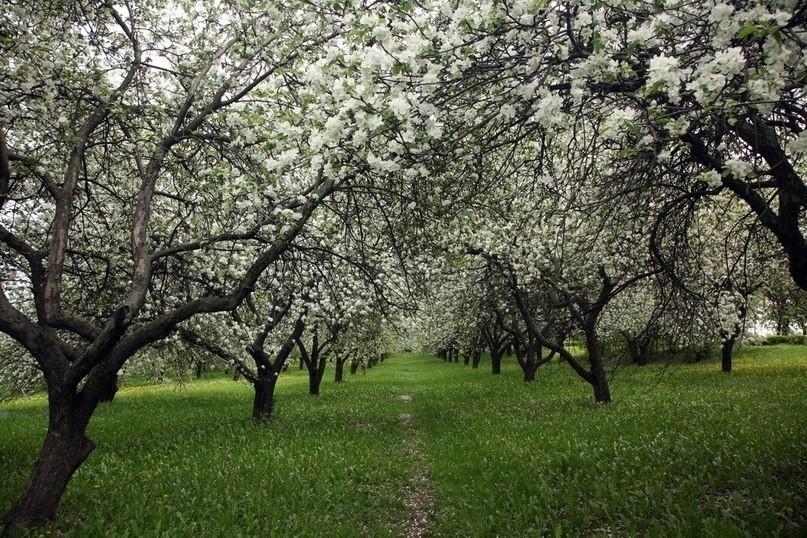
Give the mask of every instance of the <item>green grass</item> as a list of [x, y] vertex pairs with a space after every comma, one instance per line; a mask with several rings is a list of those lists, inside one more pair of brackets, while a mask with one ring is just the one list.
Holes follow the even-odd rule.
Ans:
[[[577, 536], [581, 535], [708, 536], [807, 535], [807, 399], [807, 346], [744, 347], [730, 376], [721, 375], [717, 363], [619, 368], [612, 379], [613, 404], [594, 406], [589, 387], [557, 363], [540, 369], [536, 383], [524, 384], [513, 359], [506, 360], [501, 377], [490, 376], [487, 362], [477, 370], [418, 354], [397, 355], [362, 375], [349, 376], [342, 386], [327, 383], [320, 398], [308, 397], [305, 378], [296, 369], [286, 373], [279, 384], [276, 417], [268, 426], [254, 426], [249, 419], [250, 387], [218, 377], [188, 384], [123, 388], [114, 402], [99, 409], [89, 433], [99, 446], [68, 487], [57, 526], [33, 534], [75, 536], [382, 536], [399, 534], [397, 525], [407, 512], [401, 498], [417, 461], [405, 449], [413, 432], [397, 418], [401, 412], [411, 413], [434, 496], [429, 534], [439, 536]], [[0, 506], [7, 509], [26, 481], [45, 427], [46, 412], [41, 395], [0, 404]], [[411, 403], [398, 400], [400, 394], [412, 395]]]

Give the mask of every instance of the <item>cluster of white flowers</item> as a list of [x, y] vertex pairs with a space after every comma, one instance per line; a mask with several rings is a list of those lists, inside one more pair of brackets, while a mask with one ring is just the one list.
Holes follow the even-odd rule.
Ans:
[[625, 136], [628, 129], [633, 123], [637, 119], [638, 113], [636, 109], [629, 107], [614, 109], [606, 119], [604, 123], [602, 132], [604, 137], [614, 140], [618, 140]]
[[555, 94], [549, 93], [541, 98], [535, 105], [535, 111], [533, 115], [533, 119], [550, 132], [560, 125], [564, 122], [564, 115], [561, 108], [563, 103], [561, 97]]
[[662, 54], [652, 57], [649, 62], [647, 84], [648, 88], [652, 88], [657, 85], [661, 85], [665, 90], [671, 102], [675, 104], [680, 102], [680, 93], [683, 73], [679, 65], [679, 60], [674, 57], [666, 56]]
[[709, 170], [704, 172], [699, 175], [699, 179], [705, 182], [710, 188], [714, 188], [722, 185], [722, 178], [721, 174], [714, 170]]
[[746, 179], [754, 174], [754, 165], [746, 161], [738, 159], [730, 159], [725, 161], [725, 168], [728, 173], [739, 179]]

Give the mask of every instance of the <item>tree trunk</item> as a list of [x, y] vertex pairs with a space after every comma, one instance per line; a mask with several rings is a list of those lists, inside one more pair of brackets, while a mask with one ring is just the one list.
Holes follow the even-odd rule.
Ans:
[[638, 338], [634, 339], [628, 338], [626, 337], [627, 346], [632, 362], [640, 366], [645, 366], [648, 362], [648, 357], [647, 357], [649, 345], [649, 341], [644, 341]]
[[253, 403], [253, 410], [252, 415], [254, 420], [261, 421], [268, 420], [271, 416], [274, 404], [274, 394], [276, 383], [278, 377], [271, 373], [267, 376], [260, 376], [253, 384], [255, 393]]
[[723, 341], [721, 345], [721, 368], [722, 372], [727, 374], [731, 373], [732, 369], [732, 356], [734, 345], [736, 341], [736, 337], [732, 337]]
[[491, 351], [491, 356], [492, 374], [497, 375], [501, 373], [501, 369], [502, 351]]
[[95, 448], [94, 443], [85, 436], [86, 428], [95, 406], [86, 400], [81, 410], [75, 405], [76, 395], [71, 396], [68, 401], [58, 399], [58, 389], [52, 389], [49, 397], [50, 415], [48, 429], [30, 480], [12, 508], [3, 516], [2, 522], [8, 532], [12, 532], [17, 528], [44, 523], [54, 519], [61, 499], [68, 483], [74, 473]]
[[538, 365], [534, 358], [529, 358], [524, 361], [522, 366], [523, 372], [523, 381], [528, 382], [535, 381], [536, 373]]
[[315, 365], [309, 369], [309, 395], [319, 395], [320, 391], [320, 387], [324, 372], [324, 364], [322, 367], [318, 367]]
[[479, 366], [481, 359], [481, 350], [476, 349], [473, 353], [472, 362], [472, 368], [476, 370]]
[[350, 370], [350, 374], [353, 375], [358, 371], [359, 365], [359, 361], [351, 361]]
[[204, 364], [200, 361], [196, 362], [195, 367], [196, 378], [199, 379], [202, 377], [203, 372], [204, 368]]
[[335, 366], [335, 372], [334, 379], [335, 383], [341, 383], [343, 380], [344, 366], [345, 360], [336, 359]]
[[610, 391], [607, 376], [603, 364], [600, 345], [595, 330], [591, 329], [586, 331], [585, 335], [588, 358], [591, 368], [590, 375], [591, 375], [590, 384], [593, 386], [595, 401], [599, 403], [607, 403], [611, 401]]
[[300, 357], [299, 362], [299, 370], [303, 370], [304, 366], [304, 362], [302, 357]]
[[608, 381], [606, 376], [604, 370], [600, 369], [599, 373], [593, 374], [593, 380], [592, 384], [594, 391], [595, 401], [598, 403], [609, 403], [611, 399], [610, 391]]
[[470, 353], [466, 353], [464, 354], [463, 355], [463, 362], [465, 366], [468, 366], [470, 364], [470, 360], [471, 356]]
[[104, 388], [99, 397], [99, 402], [112, 402], [118, 390], [118, 378], [116, 375]]
[[636, 362], [639, 366], [643, 366], [647, 365], [649, 361], [649, 357], [648, 357], [651, 341], [648, 339], [641, 342], [639, 346], [639, 353]]

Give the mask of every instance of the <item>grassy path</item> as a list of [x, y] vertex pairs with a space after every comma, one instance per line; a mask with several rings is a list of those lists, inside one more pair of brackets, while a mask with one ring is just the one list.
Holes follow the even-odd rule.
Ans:
[[[328, 382], [319, 398], [308, 397], [303, 373], [291, 369], [280, 381], [276, 418], [266, 427], [250, 423], [250, 387], [216, 376], [178, 388], [175, 384], [123, 388], [115, 402], [100, 409], [90, 431], [99, 446], [70, 486], [58, 525], [33, 535], [88, 536], [621, 536], [798, 536], [807, 534], [807, 399], [807, 347], [779, 346], [744, 350], [731, 377], [720, 375], [715, 363], [667, 367], [621, 368], [613, 379], [614, 404], [593, 406], [589, 389], [559, 364], [540, 369], [537, 382], [525, 386], [512, 359], [499, 377], [490, 376], [487, 362], [477, 370], [418, 354], [399, 355], [337, 386]], [[35, 397], [0, 404], [0, 506], [7, 507], [25, 482], [47, 421], [43, 398]]]
[[[414, 415], [410, 412], [403, 412], [399, 414], [399, 419], [408, 431], [404, 441], [403, 448], [411, 470], [409, 480], [402, 499], [407, 511], [401, 526], [403, 535], [409, 538], [419, 538], [427, 534], [433, 507], [432, 485], [427, 470], [427, 463], [423, 453], [422, 433], [413, 424]], [[404, 403], [411, 403], [412, 397], [408, 394], [403, 394], [398, 397]]]

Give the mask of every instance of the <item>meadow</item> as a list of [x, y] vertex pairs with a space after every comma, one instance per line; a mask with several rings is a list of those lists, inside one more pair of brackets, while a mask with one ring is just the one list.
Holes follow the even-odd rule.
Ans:
[[[621, 367], [612, 372], [612, 404], [593, 405], [590, 388], [561, 363], [541, 368], [535, 383], [525, 384], [514, 359], [506, 359], [501, 376], [490, 375], [487, 361], [477, 370], [417, 353], [394, 355], [364, 375], [360, 372], [338, 385], [327, 380], [319, 397], [309, 397], [304, 373], [292, 368], [280, 379], [275, 417], [266, 425], [250, 421], [251, 387], [214, 374], [190, 383], [123, 387], [112, 404], [104, 404], [92, 421], [89, 434], [98, 446], [69, 486], [56, 524], [27, 532], [33, 536], [396, 536], [423, 533], [432, 536], [797, 536], [807, 535], [807, 346], [777, 345], [741, 349], [732, 375], [722, 375], [716, 362]], [[28, 477], [45, 430], [47, 414], [42, 395], [0, 403], [0, 506], [8, 508]]]

